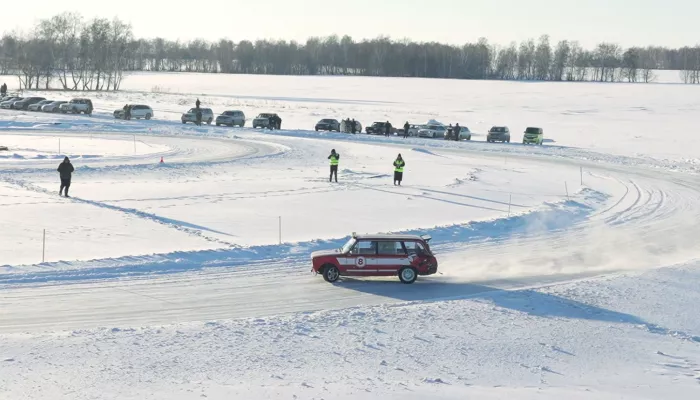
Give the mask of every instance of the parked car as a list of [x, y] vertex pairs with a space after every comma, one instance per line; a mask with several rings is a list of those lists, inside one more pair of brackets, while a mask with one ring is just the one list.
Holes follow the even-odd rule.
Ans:
[[429, 246], [430, 236], [404, 235], [359, 235], [353, 234], [349, 241], [340, 249], [327, 251], [318, 251], [311, 254], [312, 264], [312, 272], [321, 274], [327, 282], [335, 282], [342, 276], [398, 276], [401, 282], [408, 284], [414, 283], [418, 276], [431, 275], [437, 273], [438, 263]]
[[29, 106], [45, 100], [45, 98], [43, 97], [26, 97], [21, 100], [17, 101], [14, 102], [12, 108], [18, 110], [27, 110]]
[[243, 127], [245, 124], [245, 114], [241, 111], [235, 110], [230, 111], [226, 111], [224, 112], [216, 118], [216, 125], [218, 126], [223, 125], [227, 125], [232, 127], [236, 126]]
[[350, 133], [361, 133], [363, 128], [361, 123], [359, 121], [355, 120], [355, 132], [352, 132], [351, 120], [345, 120], [345, 119], [341, 121], [340, 126], [340, 130], [341, 132]]
[[418, 136], [424, 138], [444, 138], [447, 132], [447, 128], [443, 125], [427, 125], [418, 131]]
[[[366, 127], [366, 133], [369, 134], [382, 135], [386, 133], [386, 122], [374, 122], [371, 126]], [[390, 128], [390, 133], [393, 134], [397, 132], [397, 128], [393, 128], [393, 124], [391, 130]]]
[[502, 126], [494, 126], [488, 131], [487, 138], [487, 142], [494, 142], [499, 141], [505, 143], [510, 143], [510, 132], [508, 127]]
[[70, 102], [62, 104], [60, 107], [60, 111], [65, 114], [65, 113], [69, 113], [78, 114], [83, 113], [87, 115], [91, 115], [94, 108], [91, 100], [84, 98], [74, 98]]
[[409, 137], [418, 137], [418, 132], [426, 126], [427, 125], [415, 125], [411, 124], [409, 127], [408, 134]]
[[[197, 121], [197, 108], [190, 108], [187, 112], [182, 114], [181, 119], [182, 124], [186, 124], [187, 122], [196, 123]], [[204, 123], [211, 124], [214, 119], [214, 114], [211, 108], [200, 108], [202, 115], [202, 122]]]
[[471, 140], [471, 134], [470, 130], [466, 127], [462, 126], [459, 127], [459, 132], [454, 132], [457, 128], [457, 126], [453, 127], [446, 130], [448, 131], [446, 137], [445, 135], [445, 140], [455, 140], [455, 135], [459, 135], [457, 139], [458, 140]]
[[253, 128], [268, 128], [269, 126], [269, 119], [278, 115], [275, 113], [260, 113], [253, 121], [253, 125], [252, 123]]
[[543, 129], [536, 127], [527, 127], [524, 133], [523, 140], [523, 144], [531, 144], [542, 145], [544, 137], [543, 136]]
[[11, 109], [13, 105], [15, 102], [23, 100], [23, 98], [21, 97], [12, 97], [0, 103], [0, 108], [5, 109]]
[[340, 132], [340, 123], [338, 120], [334, 119], [323, 119], [316, 123], [315, 128], [316, 131], [336, 131]]
[[56, 113], [60, 111], [60, 106], [69, 102], [66, 101], [54, 101], [42, 106], [41, 111], [44, 112]]
[[459, 140], [465, 140], [470, 141], [472, 137], [472, 134], [468, 127], [462, 126], [460, 128], [459, 136]]
[[[151, 107], [147, 105], [132, 105], [130, 118], [135, 119], [144, 119], [149, 120], [155, 115]], [[115, 118], [120, 119], [124, 119], [124, 108], [116, 109], [113, 114]]]
[[28, 111], [37, 111], [35, 112], [41, 111], [42, 107], [47, 104], [49, 104], [53, 102], [53, 100], [43, 100], [33, 104], [30, 104], [27, 108]]

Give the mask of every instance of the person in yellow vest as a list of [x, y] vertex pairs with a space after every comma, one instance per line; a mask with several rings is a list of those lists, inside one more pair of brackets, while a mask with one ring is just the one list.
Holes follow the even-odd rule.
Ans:
[[395, 169], [394, 170], [394, 185], [401, 185], [401, 183], [403, 175], [403, 171], [405, 166], [405, 162], [402, 157], [399, 153], [398, 156], [396, 160], [394, 161], [393, 165]]
[[333, 181], [334, 174], [335, 176], [335, 182], [337, 183], [338, 181], [337, 174], [339, 162], [340, 155], [334, 150], [336, 149], [332, 149], [331, 153], [328, 158], [330, 161], [330, 177], [329, 182]]

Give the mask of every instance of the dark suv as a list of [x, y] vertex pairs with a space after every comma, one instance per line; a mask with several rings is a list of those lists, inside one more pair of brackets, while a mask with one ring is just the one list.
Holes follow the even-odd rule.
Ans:
[[[369, 134], [382, 135], [386, 133], [386, 127], [387, 123], [385, 122], [374, 122], [371, 126], [366, 127], [366, 133]], [[394, 128], [391, 128], [389, 132], [393, 134], [395, 132]]]
[[510, 132], [508, 127], [502, 126], [494, 126], [488, 131], [487, 138], [487, 142], [494, 142], [499, 141], [505, 143], [510, 143]]

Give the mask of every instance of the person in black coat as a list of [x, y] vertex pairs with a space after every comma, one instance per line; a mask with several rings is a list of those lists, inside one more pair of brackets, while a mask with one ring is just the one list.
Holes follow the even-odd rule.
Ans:
[[385, 125], [385, 136], [389, 137], [392, 129], [392, 125], [387, 121]]
[[407, 121], [404, 125], [404, 133], [403, 137], [406, 138], [408, 137], [410, 126], [409, 122]]
[[59, 166], [57, 170], [59, 172], [61, 183], [59, 195], [63, 195], [64, 190], [65, 188], [65, 197], [69, 197], [68, 193], [71, 183], [72, 173], [74, 172], [74, 168], [70, 161], [68, 157], [65, 157], [63, 161]]
[[200, 104], [201, 104], [200, 100], [197, 98], [196, 102], [195, 105], [196, 103], [196, 108], [198, 109], [200, 108]]

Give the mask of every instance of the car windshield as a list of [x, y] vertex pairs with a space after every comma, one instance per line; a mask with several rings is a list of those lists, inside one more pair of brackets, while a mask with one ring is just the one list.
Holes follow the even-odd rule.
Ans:
[[223, 114], [223, 115], [228, 116], [233, 116], [236, 114], [232, 111], [225, 111]]
[[196, 108], [190, 108], [192, 109], [188, 110], [188, 113], [196, 113]]
[[269, 118], [273, 116], [273, 114], [263, 113], [264, 114], [260, 114], [259, 113], [258, 118]]
[[540, 129], [538, 128], [527, 128], [525, 132], [525, 133], [538, 134], [540, 133]]
[[332, 119], [324, 119], [322, 120], [321, 121], [321, 122], [326, 123], [331, 123], [336, 122]]
[[493, 132], [505, 132], [505, 128], [503, 127], [494, 127], [490, 130]]
[[372, 126], [382, 126], [385, 124], [381, 122], [376, 122], [372, 124], [374, 125]]
[[344, 254], [348, 253], [353, 247], [355, 245], [356, 241], [356, 239], [355, 238], [351, 238], [341, 249], [341, 253]]
[[427, 129], [434, 130], [445, 130], [445, 127], [443, 126], [433, 125], [431, 125], [427, 127]]

